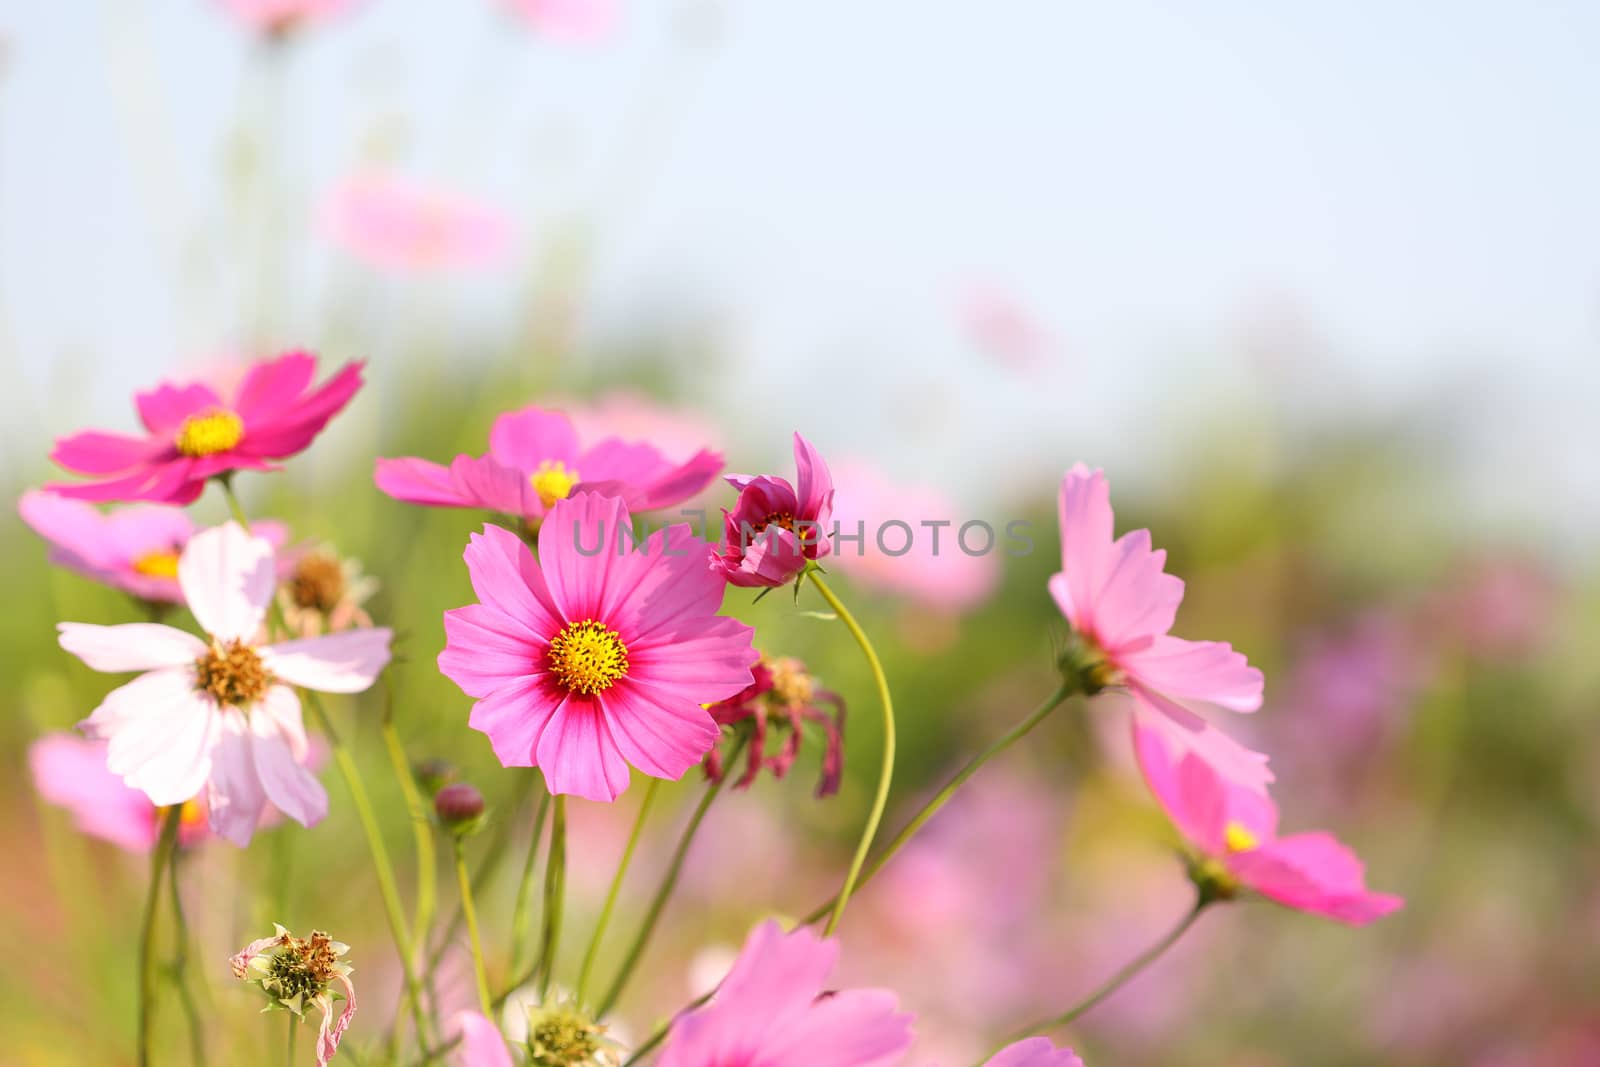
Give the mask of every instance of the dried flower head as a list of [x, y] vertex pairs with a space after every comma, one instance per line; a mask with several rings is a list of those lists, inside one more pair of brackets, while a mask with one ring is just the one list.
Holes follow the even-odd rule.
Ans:
[[[824, 748], [821, 779], [816, 792], [820, 798], [837, 792], [842, 774], [845, 705], [838, 694], [822, 689], [800, 660], [790, 657], [770, 658], [764, 655], [752, 670], [755, 681], [736, 696], [708, 707], [715, 722], [734, 731], [748, 731], [746, 771], [732, 784], [739, 789], [748, 788], [762, 768], [770, 770], [777, 779], [785, 776], [797, 757], [807, 723], [815, 724], [823, 732]], [[719, 782], [725, 773], [721, 750], [713, 747], [703, 762], [708, 779]], [[785, 734], [775, 751], [768, 753], [768, 735], [774, 729]]]
[[322, 544], [289, 553], [292, 564], [287, 573], [282, 575], [276, 598], [286, 623], [293, 633], [307, 637], [374, 625], [364, 605], [378, 590], [378, 580], [365, 574], [359, 560], [342, 557], [329, 545]]
[[617, 1046], [606, 1035], [606, 1028], [590, 1018], [572, 1003], [558, 999], [546, 1005], [529, 1008], [526, 1044], [529, 1067], [615, 1067], [620, 1061]]
[[[337, 1050], [341, 1038], [356, 1010], [355, 990], [349, 978], [353, 968], [341, 960], [350, 947], [317, 930], [305, 939], [296, 938], [284, 927], [276, 923], [274, 936], [253, 941], [229, 960], [235, 978], [258, 985], [271, 1000], [265, 1011], [285, 1010], [303, 1018], [306, 1007], [315, 1006], [323, 1013], [316, 1050], [318, 1067], [324, 1067]], [[337, 998], [345, 1001], [344, 1009], [335, 1017], [333, 1001]]]

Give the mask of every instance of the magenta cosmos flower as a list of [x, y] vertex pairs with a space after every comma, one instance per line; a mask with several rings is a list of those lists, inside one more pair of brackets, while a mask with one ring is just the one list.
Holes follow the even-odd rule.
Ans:
[[657, 1067], [885, 1067], [896, 1062], [912, 1044], [911, 1016], [900, 1012], [896, 995], [883, 989], [828, 990], [827, 981], [839, 957], [839, 943], [802, 928], [786, 935], [776, 921], [766, 921], [751, 933], [733, 966], [708, 1005], [675, 1019]]
[[248, 843], [268, 802], [304, 826], [317, 822], [326, 814], [327, 794], [307, 767], [308, 745], [295, 686], [336, 694], [367, 690], [389, 659], [390, 630], [358, 629], [315, 638], [263, 645], [258, 635], [276, 582], [272, 545], [231, 523], [195, 534], [182, 554], [177, 572], [188, 607], [207, 635], [206, 640], [161, 624], [98, 625], [61, 623], [60, 645], [100, 672], [147, 672], [110, 693], [81, 727], [92, 737], [108, 740], [107, 768], [159, 806], [180, 804], [204, 791], [212, 830], [240, 846]]
[[670, 461], [650, 445], [606, 437], [583, 448], [568, 418], [563, 413], [530, 407], [498, 417], [490, 433], [490, 454], [481, 457], [459, 456], [447, 467], [418, 458], [378, 459], [374, 479], [380, 490], [401, 501], [432, 506], [479, 508], [519, 517], [531, 524], [539, 523], [557, 502], [585, 488], [622, 499], [631, 511], [653, 510], [683, 502], [706, 487], [724, 465], [720, 453], [703, 449], [681, 464]]
[[95, 501], [139, 500], [185, 505], [197, 499], [209, 478], [235, 470], [275, 470], [275, 461], [303, 451], [362, 385], [362, 363], [349, 363], [320, 387], [312, 388], [316, 357], [298, 351], [253, 366], [235, 391], [225, 398], [207, 384], [165, 385], [135, 396], [139, 414], [148, 434], [142, 437], [92, 431], [59, 440], [51, 458], [64, 469], [96, 479], [90, 482], [47, 486], [61, 495]]
[[1176, 758], [1159, 731], [1136, 726], [1134, 740], [1137, 759], [1153, 794], [1196, 853], [1191, 862], [1197, 879], [1225, 897], [1248, 889], [1286, 906], [1354, 925], [1365, 924], [1399, 909], [1403, 903], [1401, 897], [1367, 891], [1362, 863], [1348, 848], [1326, 832], [1307, 832], [1277, 838], [1278, 809], [1268, 797], [1229, 782], [1193, 753]]
[[724, 511], [724, 544], [714, 562], [730, 584], [743, 587], [778, 587], [794, 579], [808, 562], [827, 556], [831, 550], [831, 526], [834, 487], [827, 465], [815, 448], [798, 433], [794, 433], [794, 453], [797, 477], [795, 485], [779, 476], [727, 475], [726, 480], [740, 493], [733, 512]]
[[381, 269], [400, 273], [489, 266], [502, 258], [510, 247], [513, 228], [509, 219], [494, 209], [461, 196], [427, 187], [390, 174], [368, 173], [350, 178], [332, 189], [322, 208], [322, 225], [332, 241], [359, 260]]
[[1009, 1045], [987, 1061], [984, 1067], [1083, 1067], [1082, 1061], [1072, 1050], [1057, 1048], [1045, 1037], [1033, 1037]]
[[[143, 792], [130, 788], [106, 768], [106, 742], [56, 732], [40, 738], [29, 747], [28, 758], [36, 790], [45, 801], [69, 811], [79, 831], [130, 852], [149, 852], [158, 839], [164, 810], [152, 803]], [[203, 804], [193, 799], [183, 803], [178, 834], [180, 845], [192, 844], [207, 837], [206, 817]]]
[[539, 766], [551, 791], [602, 801], [614, 800], [628, 785], [630, 765], [653, 777], [676, 779], [702, 759], [719, 737], [719, 729], [704, 707], [750, 686], [757, 654], [751, 644], [752, 629], [719, 614], [724, 583], [708, 566], [710, 546], [694, 537], [686, 524], [669, 525], [635, 548], [628, 539], [632, 519], [622, 501], [586, 491], [556, 503], [538, 534], [539, 561], [515, 534], [491, 524], [472, 536], [464, 557], [479, 602], [445, 613], [447, 644], [437, 660], [441, 671], [477, 700], [468, 725], [488, 735], [496, 755], [504, 766]]
[[[68, 499], [49, 492], [33, 490], [22, 495], [18, 513], [33, 530], [51, 544], [51, 562], [148, 602], [179, 603], [184, 598], [176, 576], [181, 551], [196, 529], [182, 509], [140, 504], [106, 513], [85, 502]], [[278, 548], [286, 539], [286, 529], [279, 523], [258, 522], [253, 531]]]
[[1152, 550], [1149, 530], [1139, 529], [1115, 540], [1108, 486], [1104, 474], [1076, 464], [1065, 476], [1059, 498], [1063, 569], [1049, 580], [1049, 590], [1072, 627], [1077, 644], [1075, 665], [1097, 688], [1117, 688], [1132, 696], [1135, 721], [1159, 732], [1180, 750], [1194, 752], [1231, 780], [1262, 793], [1273, 778], [1263, 754], [1245, 748], [1211, 725], [1199, 712], [1216, 706], [1237, 712], [1253, 712], [1262, 704], [1263, 676], [1227, 643], [1189, 641], [1169, 635], [1185, 589], [1181, 579], [1164, 573], [1165, 550]]

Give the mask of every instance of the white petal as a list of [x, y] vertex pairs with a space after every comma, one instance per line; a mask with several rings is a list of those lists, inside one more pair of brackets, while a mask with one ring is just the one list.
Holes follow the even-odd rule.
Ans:
[[232, 708], [223, 708], [221, 713], [207, 796], [210, 827], [218, 835], [240, 847], [248, 845], [259, 822], [266, 800], [254, 763], [250, 733], [243, 714]]
[[192, 635], [168, 626], [150, 623], [136, 623], [108, 626], [68, 622], [58, 624], [59, 640], [62, 648], [75, 655], [91, 668], [106, 672], [148, 670], [192, 663], [207, 650], [205, 643]]
[[258, 707], [250, 713], [253, 757], [257, 775], [269, 801], [285, 814], [306, 826], [314, 825], [326, 815], [328, 803], [327, 794], [315, 776], [295, 759], [290, 742], [271, 714]]
[[181, 804], [195, 796], [206, 783], [210, 773], [218, 719], [215, 705], [194, 690], [186, 670], [171, 669], [147, 674], [117, 691], [119, 706], [105, 736], [109, 736], [107, 767], [130, 787], [142, 790], [155, 805]]
[[268, 716], [289, 743], [291, 752], [297, 762], [304, 764], [309, 760], [309, 743], [304, 727], [300, 699], [293, 689], [285, 685], [274, 685], [268, 689], [256, 708]]
[[178, 689], [193, 690], [193, 667], [170, 667], [144, 674], [108, 693], [89, 717], [78, 724], [79, 729], [92, 738], [107, 739], [117, 733], [129, 722], [135, 722], [149, 714], [152, 708], [164, 706], [174, 700]]
[[340, 633], [283, 643], [259, 649], [263, 665], [277, 677], [285, 682], [324, 692], [351, 693], [363, 691], [371, 686], [390, 659], [391, 630], [385, 628], [346, 630]]
[[223, 641], [252, 638], [259, 627], [275, 589], [274, 551], [267, 539], [249, 536], [237, 523], [231, 522], [197, 533], [187, 544], [179, 560], [178, 577], [188, 607], [206, 632]]

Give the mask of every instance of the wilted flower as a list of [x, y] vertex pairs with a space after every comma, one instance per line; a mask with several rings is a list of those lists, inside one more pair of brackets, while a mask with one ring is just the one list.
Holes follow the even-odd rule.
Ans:
[[239, 845], [249, 843], [267, 801], [306, 826], [320, 820], [326, 811], [327, 794], [305, 765], [309, 748], [294, 687], [348, 694], [368, 689], [389, 659], [389, 629], [365, 629], [271, 645], [259, 644], [262, 623], [276, 583], [272, 546], [231, 522], [194, 535], [179, 561], [178, 575], [188, 607], [208, 636], [205, 641], [171, 627], [155, 624], [98, 625], [61, 623], [60, 645], [94, 669], [109, 672], [146, 671], [140, 677], [111, 692], [81, 727], [92, 736], [108, 740], [107, 767], [159, 805], [181, 804], [205, 789], [212, 830]]
[[1231, 780], [1262, 793], [1273, 778], [1263, 754], [1249, 750], [1211, 725], [1196, 709], [1219, 707], [1238, 712], [1254, 711], [1262, 704], [1263, 676], [1227, 643], [1189, 641], [1169, 635], [1185, 588], [1181, 579], [1164, 573], [1165, 551], [1152, 550], [1149, 531], [1141, 529], [1113, 539], [1113, 515], [1105, 476], [1078, 463], [1064, 477], [1059, 500], [1063, 569], [1049, 580], [1049, 590], [1074, 630], [1063, 664], [1091, 695], [1109, 687], [1124, 690], [1132, 697], [1135, 724], [1157, 731], [1179, 750], [1194, 752]]
[[[798, 756], [806, 723], [818, 724], [824, 736], [822, 775], [816, 792], [820, 798], [837, 792], [842, 777], [844, 704], [839, 694], [819, 688], [801, 661], [789, 657], [763, 658], [751, 669], [755, 680], [740, 693], [707, 708], [717, 725], [738, 729], [748, 723], [747, 770], [733, 783], [736, 789], [748, 788], [763, 767], [783, 779]], [[721, 751], [715, 747], [705, 756], [705, 771], [709, 780], [720, 781], [725, 773]], [[768, 753], [768, 732], [773, 726], [785, 733], [777, 751]]]
[[795, 485], [780, 476], [727, 475], [726, 480], [740, 493], [733, 512], [724, 511], [724, 542], [714, 562], [730, 584], [745, 587], [778, 587], [795, 578], [807, 563], [827, 556], [831, 550], [831, 520], [834, 489], [828, 467], [818, 452], [798, 433], [794, 433], [794, 453], [797, 476]]
[[90, 430], [58, 441], [51, 458], [65, 469], [97, 479], [91, 482], [47, 486], [61, 495], [95, 501], [146, 501], [187, 505], [200, 496], [207, 479], [236, 470], [278, 470], [272, 461], [300, 453], [350, 400], [362, 384], [362, 363], [349, 363], [320, 387], [312, 389], [316, 357], [298, 351], [253, 366], [233, 395], [226, 400], [208, 384], [164, 385], [135, 397], [147, 434], [144, 438]]
[[1177, 828], [1194, 848], [1190, 873], [1203, 892], [1214, 898], [1227, 898], [1246, 888], [1286, 906], [1354, 925], [1365, 924], [1399, 909], [1404, 902], [1397, 896], [1370, 892], [1365, 888], [1363, 864], [1348, 848], [1327, 833], [1313, 832], [1277, 837], [1277, 807], [1268, 797], [1228, 781], [1194, 754], [1185, 754], [1175, 762], [1160, 732], [1136, 725], [1134, 742], [1139, 764], [1152, 791]]
[[1083, 1067], [1082, 1061], [1072, 1050], [1058, 1048], [1046, 1037], [1033, 1037], [1009, 1045], [987, 1061], [984, 1067]]
[[658, 1067], [718, 1067], [729, 1064], [758, 1064], [762, 1067], [885, 1067], [896, 1062], [912, 1043], [911, 1016], [899, 1012], [897, 996], [885, 989], [826, 990], [826, 983], [838, 960], [839, 943], [803, 928], [785, 935], [777, 922], [769, 920], [753, 930], [733, 967], [708, 1005], [678, 1017], [673, 1023]]
[[550, 791], [610, 802], [628, 786], [629, 764], [654, 777], [676, 779], [703, 757], [720, 733], [704, 707], [751, 684], [751, 628], [719, 614], [724, 584], [708, 567], [709, 545], [695, 538], [685, 523], [659, 530], [640, 546], [624, 548], [616, 540], [632, 527], [628, 509], [618, 500], [586, 492], [556, 503], [538, 536], [538, 560], [515, 534], [491, 524], [472, 536], [464, 557], [479, 602], [445, 613], [447, 644], [438, 659], [440, 670], [476, 700], [468, 725], [487, 734], [503, 766], [540, 766]]
[[[316, 1051], [317, 1067], [325, 1067], [337, 1050], [342, 1037], [357, 1009], [355, 990], [350, 980], [351, 966], [341, 960], [350, 948], [319, 931], [313, 931], [308, 939], [295, 938], [285, 927], [275, 923], [275, 935], [253, 941], [229, 960], [235, 978], [258, 985], [272, 1001], [266, 1010], [285, 1010], [303, 1018], [306, 1009], [315, 1005], [322, 1014]], [[335, 1016], [334, 999], [342, 999], [345, 1007]]]
[[362, 605], [378, 590], [378, 579], [364, 574], [360, 560], [339, 556], [331, 546], [325, 544], [291, 551], [285, 561], [288, 565], [278, 588], [277, 601], [285, 622], [291, 633], [307, 637], [359, 627], [372, 627], [373, 621]]
[[322, 222], [330, 237], [346, 251], [374, 266], [398, 272], [481, 266], [498, 260], [510, 246], [512, 222], [499, 212], [460, 196], [428, 188], [393, 175], [368, 173], [347, 180], [333, 188], [322, 209]]

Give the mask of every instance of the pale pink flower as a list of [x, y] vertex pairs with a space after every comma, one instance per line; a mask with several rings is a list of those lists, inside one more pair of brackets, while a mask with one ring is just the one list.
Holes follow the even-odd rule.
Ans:
[[718, 435], [708, 419], [702, 414], [665, 406], [647, 395], [628, 389], [615, 389], [588, 401], [579, 401], [562, 405], [580, 441], [614, 438], [630, 441], [647, 441], [672, 463], [685, 463], [702, 451], [723, 452]]
[[808, 563], [829, 555], [834, 485], [827, 464], [813, 446], [796, 431], [794, 435], [794, 453], [797, 476], [794, 484], [779, 476], [728, 475], [725, 480], [740, 492], [734, 510], [724, 512], [724, 541], [714, 563], [730, 584], [743, 587], [778, 587], [795, 578]]
[[378, 591], [378, 580], [365, 574], [359, 560], [340, 556], [330, 544], [300, 545], [280, 556], [280, 582], [276, 598], [285, 624], [292, 635], [310, 637], [325, 633], [373, 626], [373, 621], [363, 605]]
[[254, 29], [271, 33], [285, 33], [301, 25], [333, 16], [351, 6], [353, 0], [218, 0], [221, 6], [231, 14]]
[[[108, 842], [127, 851], [143, 853], [153, 848], [159, 836], [164, 809], [154, 805], [143, 792], [130, 788], [106, 768], [106, 742], [56, 732], [40, 738], [28, 748], [29, 763], [36, 789], [43, 799], [70, 812], [78, 829], [88, 835]], [[203, 804], [194, 798], [184, 802], [178, 831], [180, 844], [192, 845], [208, 836]]]
[[[355, 989], [349, 977], [353, 969], [343, 959], [350, 947], [316, 930], [307, 939], [295, 938], [285, 927], [275, 923], [275, 935], [252, 941], [228, 961], [235, 977], [259, 986], [272, 1001], [267, 1010], [285, 1010], [303, 1018], [307, 1008], [316, 1006], [322, 1015], [315, 1051], [317, 1067], [325, 1067], [336, 1053], [357, 1009]], [[342, 1010], [335, 1012], [335, 999], [345, 1002]]]
[[[179, 555], [196, 529], [182, 509], [140, 504], [104, 513], [89, 503], [38, 490], [29, 490], [19, 500], [19, 513], [25, 522], [50, 544], [50, 562], [153, 603], [178, 603], [183, 600], [176, 573]], [[283, 524], [263, 521], [255, 524], [255, 532], [277, 547], [287, 538]]]
[[1181, 579], [1164, 573], [1165, 551], [1152, 549], [1149, 531], [1140, 528], [1114, 540], [1112, 510], [1105, 476], [1078, 463], [1064, 477], [1059, 500], [1063, 569], [1049, 580], [1049, 590], [1073, 629], [1075, 668], [1097, 688], [1120, 688], [1132, 697], [1135, 723], [1157, 731], [1180, 750], [1194, 752], [1231, 780], [1263, 793], [1272, 778], [1265, 755], [1249, 750], [1214, 727], [1200, 713], [1200, 709], [1223, 708], [1237, 712], [1253, 712], [1262, 704], [1263, 676], [1227, 643], [1189, 641], [1169, 635], [1185, 588]]
[[460, 1040], [451, 1053], [453, 1067], [515, 1067], [504, 1037], [497, 1026], [478, 1011], [462, 1010], [451, 1017], [448, 1030], [460, 1036]]
[[[834, 466], [833, 516], [841, 532], [836, 564], [839, 570], [861, 586], [905, 597], [922, 607], [953, 613], [969, 611], [987, 599], [1000, 583], [1000, 558], [995, 547], [996, 533], [976, 527], [963, 531], [965, 523], [948, 497], [934, 488], [898, 484], [864, 462], [849, 462]], [[843, 540], [861, 534], [860, 542]]]
[[61, 646], [100, 672], [147, 672], [110, 693], [81, 727], [91, 736], [108, 740], [107, 768], [159, 805], [180, 804], [204, 790], [213, 831], [239, 845], [248, 843], [268, 802], [303, 825], [313, 824], [326, 814], [327, 794], [305, 764], [309, 751], [295, 686], [338, 694], [367, 690], [389, 660], [389, 629], [357, 629], [322, 637], [265, 645], [258, 638], [276, 582], [272, 545], [231, 522], [194, 535], [180, 559], [178, 576], [189, 609], [208, 636], [206, 640], [162, 624], [95, 625], [65, 622], [59, 625]]
[[394, 175], [370, 172], [347, 179], [331, 191], [322, 207], [322, 224], [330, 239], [353, 256], [375, 267], [400, 272], [427, 271], [492, 265], [504, 257], [512, 243], [513, 225], [507, 217], [495, 209], [456, 194], [430, 188]]
[[1083, 1067], [1082, 1060], [1070, 1049], [1057, 1048], [1046, 1037], [1033, 1037], [1009, 1045], [987, 1061], [984, 1067]]
[[970, 341], [989, 358], [1014, 370], [1033, 371], [1047, 364], [1059, 346], [1049, 331], [1025, 305], [1011, 293], [992, 283], [980, 282], [970, 285], [961, 296], [958, 308], [960, 322]]
[[253, 366], [237, 390], [225, 398], [207, 383], [164, 384], [134, 398], [147, 433], [142, 437], [91, 431], [58, 440], [51, 458], [64, 469], [96, 479], [85, 483], [49, 485], [48, 489], [65, 496], [94, 501], [146, 501], [183, 505], [198, 499], [208, 479], [236, 470], [279, 470], [274, 462], [304, 450], [362, 385], [362, 362], [349, 363], [318, 388], [312, 388], [317, 358], [298, 351]]
[[802, 928], [786, 935], [776, 921], [766, 921], [751, 933], [735, 964], [708, 1005], [678, 1017], [672, 1024], [658, 1067], [725, 1067], [736, 1064], [751, 1067], [886, 1067], [897, 1062], [912, 1043], [911, 1016], [900, 1012], [897, 996], [885, 989], [828, 990], [827, 982], [838, 961], [839, 943]]
[[1224, 894], [1248, 889], [1288, 907], [1360, 926], [1397, 910], [1404, 903], [1400, 897], [1366, 890], [1363, 864], [1347, 847], [1325, 832], [1309, 832], [1277, 837], [1277, 806], [1264, 795], [1229, 782], [1192, 752], [1175, 759], [1161, 732], [1136, 725], [1134, 743], [1139, 763], [1151, 790], [1177, 828], [1197, 853], [1193, 860], [1196, 879]]
[[507, 7], [527, 22], [537, 34], [565, 42], [584, 44], [598, 42], [613, 35], [619, 20], [619, 0], [503, 0]]
[[538, 560], [515, 534], [491, 524], [471, 539], [464, 558], [479, 602], [445, 613], [447, 644], [438, 659], [440, 670], [477, 701], [468, 724], [488, 735], [496, 755], [504, 766], [539, 766], [551, 791], [610, 802], [627, 787], [630, 765], [653, 777], [676, 779], [702, 759], [720, 733], [705, 707], [750, 685], [757, 654], [750, 644], [752, 629], [719, 614], [724, 583], [709, 567], [710, 546], [694, 537], [687, 524], [670, 525], [634, 546], [630, 513], [621, 500], [585, 491], [555, 503], [538, 534]]
[[722, 454], [702, 448], [684, 462], [672, 462], [650, 444], [607, 437], [583, 445], [569, 418], [559, 412], [530, 407], [497, 417], [490, 434], [490, 454], [479, 457], [460, 455], [447, 467], [418, 458], [378, 459], [374, 477], [378, 488], [397, 500], [431, 506], [478, 508], [517, 517], [532, 525], [540, 522], [555, 503], [585, 489], [621, 498], [631, 511], [657, 510], [684, 501], [706, 487], [723, 467]]

